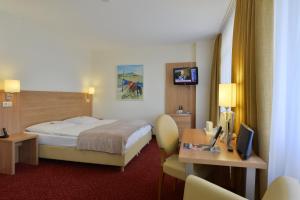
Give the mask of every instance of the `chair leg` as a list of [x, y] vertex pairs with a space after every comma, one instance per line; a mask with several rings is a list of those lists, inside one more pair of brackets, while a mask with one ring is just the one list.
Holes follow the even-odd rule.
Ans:
[[161, 198], [162, 188], [165, 174], [164, 173], [162, 167], [161, 169], [159, 178], [159, 182], [158, 195], [158, 200], [162, 199]]
[[173, 190], [176, 191], [176, 187], [178, 182], [178, 179], [177, 178], [173, 178], [175, 179], [174, 182]]

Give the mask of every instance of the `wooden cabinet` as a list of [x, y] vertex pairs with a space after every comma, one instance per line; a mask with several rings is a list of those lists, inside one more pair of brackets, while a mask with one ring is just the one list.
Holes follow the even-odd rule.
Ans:
[[[196, 100], [196, 86], [190, 85], [174, 85], [173, 78], [174, 80], [174, 76], [173, 72], [174, 68], [187, 67], [195, 67], [197, 63], [193, 62], [185, 62], [181, 63], [167, 63], [166, 66], [166, 73], [165, 94], [165, 113], [171, 114], [175, 114], [177, 109], [181, 105], [183, 106], [183, 110], [186, 111], [191, 112], [190, 116], [191, 118], [192, 128], [196, 127], [195, 126]], [[177, 118], [176, 116], [173, 118]], [[180, 117], [181, 119], [184, 117]], [[189, 117], [185, 118], [186, 119]]]
[[179, 138], [181, 139], [182, 134], [184, 129], [188, 128], [192, 128], [192, 115], [190, 114], [170, 114], [170, 115], [175, 121], [178, 127], [179, 133]]

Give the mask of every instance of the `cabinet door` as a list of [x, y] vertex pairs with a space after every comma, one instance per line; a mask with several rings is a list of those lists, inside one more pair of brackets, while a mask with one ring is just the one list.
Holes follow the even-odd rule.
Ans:
[[178, 128], [191, 128], [191, 117], [189, 116], [185, 116], [183, 117], [179, 117], [177, 118], [177, 122]]
[[191, 122], [191, 116], [182, 116], [178, 115], [176, 116], [172, 116], [176, 123], [178, 127], [179, 134], [180, 140], [182, 135], [182, 134], [184, 130], [185, 129], [190, 128], [192, 127]]

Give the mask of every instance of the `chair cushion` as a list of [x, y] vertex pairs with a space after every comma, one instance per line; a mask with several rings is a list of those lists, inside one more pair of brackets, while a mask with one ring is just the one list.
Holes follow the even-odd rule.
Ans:
[[185, 181], [186, 177], [185, 164], [180, 162], [179, 162], [178, 158], [178, 154], [174, 154], [167, 158], [163, 165], [163, 169], [164, 173], [168, 174], [169, 175], [177, 178], [181, 180]]

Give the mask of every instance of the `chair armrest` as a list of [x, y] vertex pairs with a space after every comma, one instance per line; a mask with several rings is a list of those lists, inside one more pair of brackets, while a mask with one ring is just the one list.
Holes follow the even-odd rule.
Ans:
[[184, 200], [197, 200], [201, 199], [210, 200], [221, 200], [219, 199], [226, 200], [246, 200], [246, 199], [240, 196], [225, 189], [196, 176], [191, 175], [187, 177], [185, 185], [184, 194]]
[[283, 199], [288, 200], [295, 200], [299, 199], [300, 195], [300, 185], [298, 180], [290, 177], [282, 176], [274, 180], [268, 188], [263, 197], [263, 200], [279, 200]]

